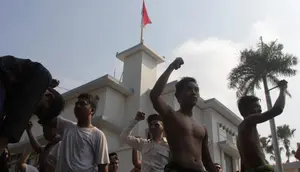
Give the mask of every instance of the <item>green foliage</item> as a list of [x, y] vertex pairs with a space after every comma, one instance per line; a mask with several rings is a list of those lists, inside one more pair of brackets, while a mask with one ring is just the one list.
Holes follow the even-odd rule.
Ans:
[[[261, 83], [264, 79], [270, 82], [273, 86], [277, 86], [278, 81], [280, 76], [288, 77], [295, 76], [297, 71], [293, 68], [298, 62], [298, 58], [291, 54], [281, 52], [283, 49], [283, 45], [274, 41], [266, 45], [260, 37], [260, 42], [257, 46], [257, 49], [245, 49], [240, 52], [239, 62], [237, 66], [232, 69], [228, 77], [229, 85], [229, 89], [237, 89], [236, 95], [238, 97], [250, 94], [251, 95], [255, 94], [255, 89], [261, 89]], [[288, 92], [286, 93], [290, 96]]]
[[[285, 156], [287, 157], [287, 162], [290, 162], [290, 158], [295, 154], [295, 151], [291, 149], [290, 141], [294, 136], [296, 129], [292, 129], [289, 127], [290, 126], [285, 124], [277, 127], [277, 132], [278, 140], [280, 145], [284, 145], [281, 147], [280, 148], [280, 152], [285, 152]], [[270, 155], [270, 160], [275, 161], [274, 151], [272, 141], [272, 136], [270, 135], [267, 137], [260, 137], [260, 142], [262, 147], [265, 152], [265, 153]]]

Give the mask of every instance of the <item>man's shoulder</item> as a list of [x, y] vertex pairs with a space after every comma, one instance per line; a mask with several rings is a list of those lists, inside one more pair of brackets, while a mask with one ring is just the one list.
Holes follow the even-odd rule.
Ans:
[[106, 136], [105, 135], [103, 131], [96, 127], [93, 127], [92, 130], [92, 134], [96, 137], [102, 138]]
[[239, 124], [238, 129], [238, 133], [245, 133], [246, 132], [247, 133], [252, 132], [255, 127], [256, 129], [256, 125], [249, 125], [249, 123], [245, 120], [244, 120]]

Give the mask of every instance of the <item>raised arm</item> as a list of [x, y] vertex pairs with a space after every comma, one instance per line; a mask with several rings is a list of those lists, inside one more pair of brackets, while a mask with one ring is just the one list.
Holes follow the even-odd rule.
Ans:
[[27, 134], [29, 138], [31, 146], [32, 146], [35, 151], [35, 152], [40, 153], [43, 151], [43, 148], [35, 138], [32, 133], [32, 130], [31, 129], [33, 125], [31, 121], [29, 121], [28, 126], [26, 129]]
[[132, 162], [135, 168], [140, 169], [141, 169], [141, 161], [139, 160], [138, 151], [136, 149], [132, 149]]
[[249, 116], [244, 119], [244, 122], [247, 124], [254, 125], [265, 122], [281, 114], [282, 113], [285, 106], [285, 92], [287, 88], [287, 81], [283, 80], [278, 83], [278, 86], [280, 89], [279, 97], [277, 99], [273, 107], [269, 110], [261, 114], [254, 114]]
[[300, 146], [298, 144], [300, 143], [297, 143], [298, 147], [297, 145], [297, 149], [294, 156], [295, 156], [296, 159], [300, 161]]
[[127, 144], [131, 147], [136, 149], [140, 151], [143, 149], [144, 144], [148, 142], [148, 140], [146, 139], [136, 137], [131, 135], [132, 132], [136, 124], [140, 121], [145, 119], [145, 114], [141, 112], [137, 112], [135, 119], [131, 121], [128, 127], [124, 129], [120, 136], [121, 141], [126, 143]]
[[205, 127], [204, 126], [205, 130], [205, 135], [203, 139], [202, 146], [202, 158], [204, 166], [205, 167], [207, 171], [212, 172], [217, 172], [217, 170], [211, 157], [209, 150], [208, 143], [208, 139], [207, 128]]
[[150, 98], [152, 102], [154, 108], [160, 115], [164, 115], [169, 114], [168, 111], [170, 110], [170, 106], [167, 105], [161, 97], [161, 95], [169, 78], [169, 77], [173, 71], [179, 69], [184, 62], [183, 59], [179, 57], [180, 58], [176, 58], [169, 66], [164, 73], [160, 76], [150, 93]]
[[60, 137], [63, 137], [65, 129], [68, 128], [73, 127], [77, 124], [75, 123], [74, 122], [64, 118], [61, 116], [59, 116], [57, 117], [53, 119], [52, 118], [51, 124], [52, 126], [56, 126], [57, 129], [59, 134], [62, 136]]

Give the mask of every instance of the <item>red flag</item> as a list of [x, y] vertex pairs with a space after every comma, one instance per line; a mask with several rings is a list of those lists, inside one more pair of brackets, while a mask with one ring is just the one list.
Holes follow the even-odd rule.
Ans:
[[148, 15], [146, 7], [144, 0], [143, 1], [142, 16], [142, 27], [144, 27], [148, 24], [151, 24], [152, 23]]

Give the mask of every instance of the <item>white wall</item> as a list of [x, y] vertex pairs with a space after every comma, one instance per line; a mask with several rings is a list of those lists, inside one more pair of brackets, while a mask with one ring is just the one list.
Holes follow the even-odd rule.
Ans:
[[100, 115], [104, 115], [108, 120], [109, 121], [115, 124], [115, 125], [122, 126], [122, 124], [125, 117], [126, 119], [125, 113], [126, 97], [117, 91], [111, 88], [107, 87], [106, 89], [105, 87], [105, 105], [102, 110], [103, 110], [103, 114], [98, 114]]
[[206, 112], [212, 117], [212, 125], [211, 127], [213, 143], [213, 154], [215, 162], [220, 163], [223, 168], [224, 168], [224, 172], [226, 172], [225, 169], [226, 165], [225, 160], [225, 154], [227, 154], [233, 158], [233, 167], [235, 172], [239, 169], [239, 158], [235, 157], [236, 156], [232, 154], [223, 150], [219, 147], [218, 142], [221, 141], [226, 140], [235, 145], [235, 137], [233, 137], [223, 130], [218, 124], [221, 123], [231, 130], [232, 132], [237, 133], [238, 130], [236, 125], [235, 125], [220, 114], [216, 111], [212, 109], [208, 109]]

